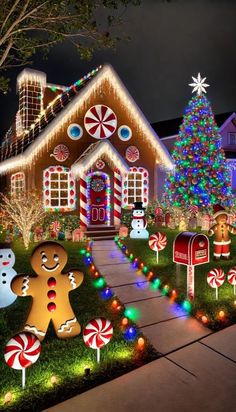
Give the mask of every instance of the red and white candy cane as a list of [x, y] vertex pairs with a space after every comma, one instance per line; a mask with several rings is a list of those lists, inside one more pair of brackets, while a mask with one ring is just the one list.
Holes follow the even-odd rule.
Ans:
[[234, 288], [234, 296], [236, 293], [236, 267], [233, 267], [229, 270], [228, 275], [228, 281]]
[[198, 213], [199, 209], [197, 205], [191, 205], [190, 204], [189, 209], [191, 213], [196, 213], [194, 214]]
[[120, 225], [121, 217], [121, 210], [122, 190], [122, 178], [119, 170], [117, 169], [115, 169], [114, 174], [114, 223], [115, 227], [119, 226]]
[[87, 346], [93, 349], [97, 349], [97, 361], [99, 364], [100, 360], [100, 349], [104, 346], [109, 342], [113, 335], [113, 328], [111, 323], [108, 319], [102, 318], [95, 318], [90, 321], [84, 329], [83, 332], [83, 338], [86, 345]]
[[218, 287], [222, 286], [224, 282], [225, 278], [225, 276], [224, 271], [220, 268], [214, 268], [208, 273], [207, 277], [207, 281], [208, 283], [211, 287], [216, 289], [216, 301], [218, 298]]
[[167, 243], [167, 238], [165, 234], [158, 232], [157, 233], [150, 236], [149, 239], [149, 245], [150, 249], [156, 251], [157, 253], [157, 262], [158, 264], [159, 256], [159, 251], [164, 249], [166, 247]]
[[86, 228], [87, 226], [87, 211], [86, 207], [87, 203], [87, 184], [86, 175], [84, 175], [84, 176], [80, 178], [80, 224], [81, 226]]
[[41, 350], [41, 344], [38, 338], [33, 334], [29, 332], [23, 332], [16, 335], [10, 339], [6, 345], [4, 355], [5, 360], [8, 366], [14, 369], [22, 370], [22, 387], [25, 388], [25, 369], [29, 367], [36, 362], [40, 354]]

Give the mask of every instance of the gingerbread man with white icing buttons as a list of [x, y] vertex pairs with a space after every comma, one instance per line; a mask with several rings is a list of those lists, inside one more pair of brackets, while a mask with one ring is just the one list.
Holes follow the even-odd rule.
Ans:
[[79, 334], [81, 330], [80, 325], [76, 318], [71, 306], [69, 299], [69, 292], [79, 287], [83, 280], [83, 272], [73, 270], [65, 274], [61, 273], [67, 262], [68, 256], [63, 246], [53, 241], [46, 241], [39, 244], [33, 251], [31, 258], [31, 265], [37, 276], [33, 277], [22, 275], [18, 276], [12, 281], [11, 286], [13, 292], [19, 296], [32, 296], [32, 305], [27, 319], [24, 326], [24, 330], [32, 332], [42, 341], [45, 337], [48, 326], [51, 319], [56, 332], [58, 338], [64, 338], [73, 337]]

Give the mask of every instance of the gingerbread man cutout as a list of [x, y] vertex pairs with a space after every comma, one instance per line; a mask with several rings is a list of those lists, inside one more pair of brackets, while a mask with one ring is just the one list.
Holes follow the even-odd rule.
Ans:
[[81, 330], [80, 326], [71, 307], [68, 292], [79, 287], [83, 280], [83, 273], [78, 271], [70, 271], [64, 274], [61, 273], [67, 262], [68, 256], [63, 246], [53, 241], [45, 241], [38, 245], [34, 250], [31, 257], [31, 265], [37, 276], [33, 277], [22, 275], [16, 277], [11, 284], [12, 291], [19, 296], [33, 296], [32, 305], [27, 319], [24, 326], [24, 330], [32, 332], [42, 341], [45, 337], [48, 326], [51, 319], [56, 332], [58, 338], [64, 338], [73, 337], [79, 334]]

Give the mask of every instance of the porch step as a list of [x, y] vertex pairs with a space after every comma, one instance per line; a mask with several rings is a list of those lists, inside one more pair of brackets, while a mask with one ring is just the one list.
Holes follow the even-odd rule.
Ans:
[[109, 235], [105, 236], [100, 236], [95, 238], [93, 237], [94, 240], [98, 241], [102, 240], [100, 241], [105, 240], [114, 240], [114, 236], [110, 236]]
[[100, 240], [110, 239], [114, 239], [114, 237], [118, 234], [119, 230], [115, 229], [115, 226], [98, 225], [94, 225], [94, 226], [87, 227], [87, 231], [85, 233], [86, 236], [97, 240], [102, 239]]

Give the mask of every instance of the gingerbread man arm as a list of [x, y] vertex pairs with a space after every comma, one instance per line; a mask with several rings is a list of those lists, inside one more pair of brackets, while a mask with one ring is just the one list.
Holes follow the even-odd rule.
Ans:
[[216, 224], [212, 226], [209, 230], [207, 234], [209, 235], [207, 236], [212, 236], [217, 228], [217, 224]]
[[235, 234], [236, 234], [236, 227], [232, 226], [233, 225], [228, 224], [228, 229], [230, 233]]
[[31, 296], [34, 292], [35, 278], [30, 277], [27, 275], [20, 275], [16, 277], [15, 277], [11, 283], [11, 288], [14, 293], [19, 296]]
[[69, 290], [72, 290], [78, 288], [83, 281], [84, 275], [82, 272], [76, 270], [72, 270], [68, 272], [67, 275], [69, 282]]

